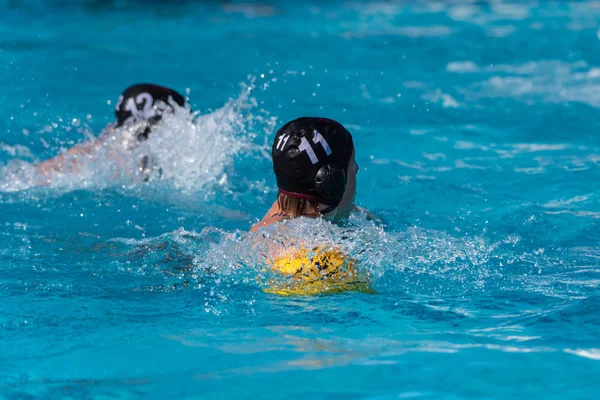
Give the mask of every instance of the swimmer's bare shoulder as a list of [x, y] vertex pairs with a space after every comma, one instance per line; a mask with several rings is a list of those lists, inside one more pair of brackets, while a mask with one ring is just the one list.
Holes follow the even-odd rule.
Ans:
[[277, 202], [274, 202], [272, 206], [262, 219], [251, 228], [249, 232], [255, 232], [262, 228], [272, 225], [278, 222], [282, 221], [287, 218], [279, 212], [279, 208]]

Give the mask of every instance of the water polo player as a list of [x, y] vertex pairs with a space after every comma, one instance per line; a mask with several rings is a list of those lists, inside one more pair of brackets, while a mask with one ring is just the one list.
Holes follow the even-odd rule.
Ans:
[[[115, 141], [125, 150], [131, 150], [147, 139], [152, 130], [160, 123], [165, 113], [172, 113], [175, 107], [189, 107], [185, 98], [173, 89], [153, 84], [137, 84], [127, 88], [118, 99], [115, 110], [116, 122], [108, 125], [97, 138], [77, 145], [67, 150], [65, 154], [60, 155], [41, 163], [37, 167], [39, 172], [45, 175], [52, 171], [60, 172], [67, 166], [73, 167], [78, 164], [77, 158], [92, 154], [98, 147], [111, 141]], [[143, 156], [139, 162], [139, 168], [144, 180], [147, 179], [150, 166], [150, 156]]]
[[[336, 121], [323, 118], [303, 117], [287, 123], [277, 132], [272, 149], [273, 162], [279, 193], [276, 201], [261, 221], [253, 227], [252, 232], [287, 219], [303, 216], [318, 217], [334, 220], [342, 219], [358, 208], [354, 204], [356, 189], [356, 176], [359, 168], [355, 160], [355, 151], [352, 136], [349, 131]], [[272, 247], [264, 253], [267, 265], [283, 279], [268, 280], [265, 292], [285, 296], [300, 296], [357, 291], [372, 293], [368, 273], [361, 270], [357, 260], [350, 256], [336, 243], [323, 242], [316, 245], [308, 245], [300, 237], [294, 237], [288, 245]]]
[[252, 232], [286, 219], [302, 216], [322, 216], [335, 220], [345, 218], [355, 209], [356, 177], [359, 168], [355, 161], [355, 153], [352, 134], [339, 123], [330, 119], [310, 117], [303, 117], [287, 123], [277, 132], [272, 148], [273, 165], [279, 191], [277, 199], [262, 220], [252, 228]]

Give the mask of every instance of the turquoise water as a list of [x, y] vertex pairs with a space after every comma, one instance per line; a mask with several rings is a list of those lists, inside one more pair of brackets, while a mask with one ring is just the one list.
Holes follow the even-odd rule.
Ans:
[[[0, 3], [0, 399], [202, 398], [594, 398], [600, 373], [600, 221], [600, 2], [267, 2], [256, 5], [219, 2], [35, 1]], [[316, 221], [295, 221], [283, 227], [286, 236], [316, 241], [331, 240], [342, 243], [372, 276], [376, 295], [356, 293], [306, 298], [283, 298], [264, 293], [264, 261], [246, 232], [265, 212], [277, 194], [268, 149], [278, 125], [301, 115], [321, 115], [340, 120], [354, 135], [360, 169], [357, 202], [380, 218], [372, 223], [355, 214], [343, 228]], [[78, 173], [55, 174], [45, 181], [31, 166], [97, 134], [112, 120], [115, 101], [125, 86], [142, 81], [158, 82], [188, 94], [197, 119], [178, 113], [142, 150], [156, 155], [164, 174], [145, 184], [135, 177], [134, 163], [118, 166], [104, 152], [83, 163]]]

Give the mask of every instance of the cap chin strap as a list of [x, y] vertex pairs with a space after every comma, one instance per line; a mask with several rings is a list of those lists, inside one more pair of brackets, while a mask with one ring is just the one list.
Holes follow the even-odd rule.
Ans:
[[[332, 220], [335, 219], [335, 218], [337, 214], [338, 206], [332, 207], [334, 206], [328, 206], [327, 208], [321, 211], [319, 211], [322, 216]], [[331, 212], [331, 215], [327, 215], [330, 214]]]

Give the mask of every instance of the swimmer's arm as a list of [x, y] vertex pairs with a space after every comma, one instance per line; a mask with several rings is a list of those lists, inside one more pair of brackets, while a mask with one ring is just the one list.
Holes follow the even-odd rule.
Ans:
[[365, 220], [375, 224], [377, 226], [384, 228], [386, 227], [388, 223], [386, 221], [381, 215], [375, 214], [366, 209], [359, 207], [355, 207], [355, 211], [361, 215], [361, 219], [364, 218]]
[[97, 139], [92, 139], [76, 145], [70, 148], [64, 153], [42, 162], [36, 166], [40, 174], [47, 175], [50, 171], [60, 172], [68, 164], [73, 166], [78, 164], [77, 157], [80, 157], [90, 155], [102, 145], [110, 139], [116, 127], [115, 123], [107, 125], [100, 134]]
[[366, 209], [355, 205], [354, 207], [354, 211], [357, 212], [364, 214], [365, 214], [368, 220], [371, 220], [375, 218], [374, 214], [373, 214], [369, 211]]
[[52, 171], [59, 172], [63, 170], [67, 164], [76, 165], [78, 164], [77, 157], [80, 157], [91, 154], [93, 150], [97, 147], [97, 143], [94, 139], [86, 142], [73, 146], [64, 153], [44, 161], [37, 165], [37, 169], [41, 174], [46, 175]]

